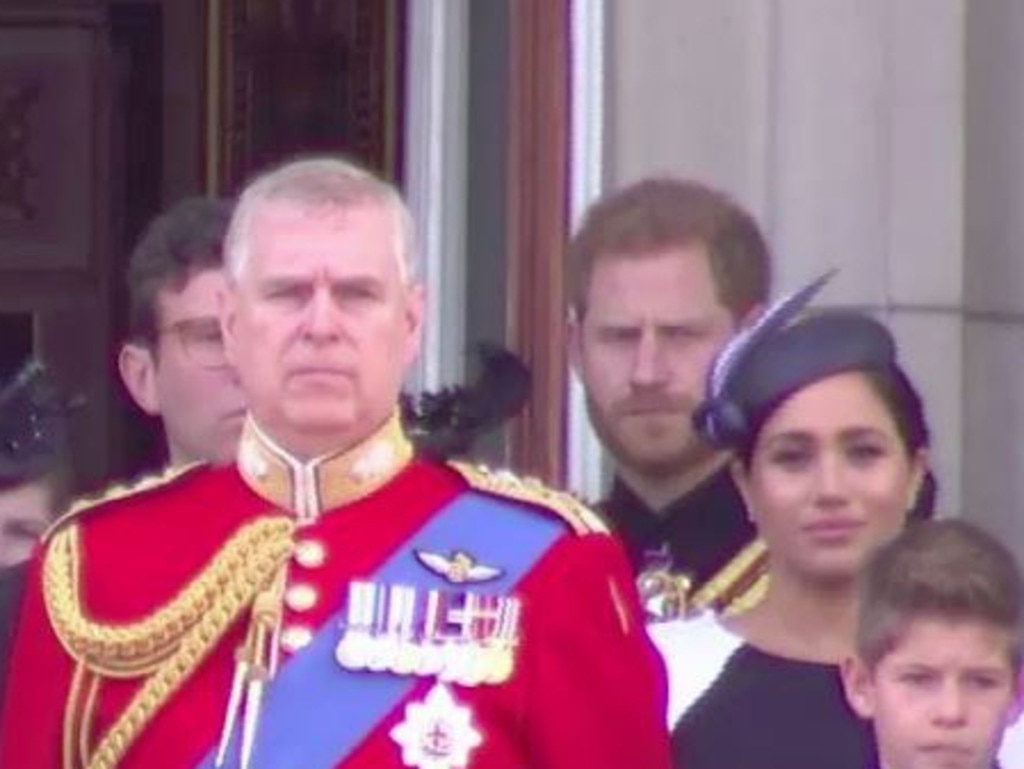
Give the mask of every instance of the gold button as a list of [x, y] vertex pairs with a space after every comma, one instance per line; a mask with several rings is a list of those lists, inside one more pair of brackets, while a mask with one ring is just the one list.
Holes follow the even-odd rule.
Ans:
[[303, 648], [309, 644], [313, 638], [313, 634], [311, 630], [304, 626], [292, 625], [284, 628], [281, 635], [281, 646], [288, 652], [295, 652]]
[[315, 540], [304, 540], [297, 543], [295, 547], [294, 558], [303, 567], [312, 569], [322, 566], [326, 559], [326, 550], [323, 544]]
[[294, 611], [301, 612], [306, 611], [314, 607], [318, 600], [318, 595], [316, 589], [310, 585], [301, 583], [289, 586], [285, 594], [285, 602], [288, 607]]

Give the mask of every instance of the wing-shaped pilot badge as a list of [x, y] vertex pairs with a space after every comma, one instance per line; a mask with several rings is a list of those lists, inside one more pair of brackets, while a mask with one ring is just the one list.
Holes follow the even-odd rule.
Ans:
[[455, 550], [450, 555], [418, 549], [414, 553], [420, 563], [432, 572], [442, 577], [452, 584], [481, 583], [486, 582], [499, 578], [503, 573], [503, 569], [479, 563], [475, 557], [463, 550]]

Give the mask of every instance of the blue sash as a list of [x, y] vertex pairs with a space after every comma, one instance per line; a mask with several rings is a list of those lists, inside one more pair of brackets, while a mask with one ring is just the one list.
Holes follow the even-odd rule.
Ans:
[[[334, 656], [346, 610], [344, 606], [325, 622], [310, 644], [283, 664], [266, 691], [256, 737], [251, 769], [335, 769], [411, 691], [418, 678], [378, 672], [351, 671], [341, 667]], [[408, 540], [368, 579], [381, 584], [403, 584], [425, 590], [451, 588], [450, 582], [425, 568], [415, 556], [415, 549], [448, 554], [457, 548], [473, 554], [481, 563], [501, 567], [502, 573], [490, 582], [472, 585], [472, 591], [487, 595], [508, 595], [552, 545], [566, 533], [565, 525], [557, 518], [541, 514], [523, 505], [468, 490], [442, 509]], [[238, 734], [237, 728], [224, 767], [238, 767]], [[215, 750], [208, 753], [197, 769], [214, 769]]]

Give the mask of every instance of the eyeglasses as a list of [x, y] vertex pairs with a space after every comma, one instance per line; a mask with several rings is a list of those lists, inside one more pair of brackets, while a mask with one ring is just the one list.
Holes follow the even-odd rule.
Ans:
[[160, 334], [172, 335], [177, 338], [186, 358], [192, 363], [205, 368], [220, 368], [228, 365], [223, 338], [218, 320], [214, 318], [190, 318], [177, 321], [159, 330]]

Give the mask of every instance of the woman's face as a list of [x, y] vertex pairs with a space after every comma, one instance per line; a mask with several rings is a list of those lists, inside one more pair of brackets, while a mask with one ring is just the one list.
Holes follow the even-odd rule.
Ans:
[[748, 469], [738, 462], [733, 467], [740, 489], [770, 553], [773, 573], [784, 569], [798, 577], [819, 582], [844, 582], [855, 578], [871, 551], [901, 530], [924, 473], [925, 461], [923, 450], [909, 456], [889, 410], [862, 373], [850, 372], [819, 380], [791, 396], [765, 421], [754, 448]]

